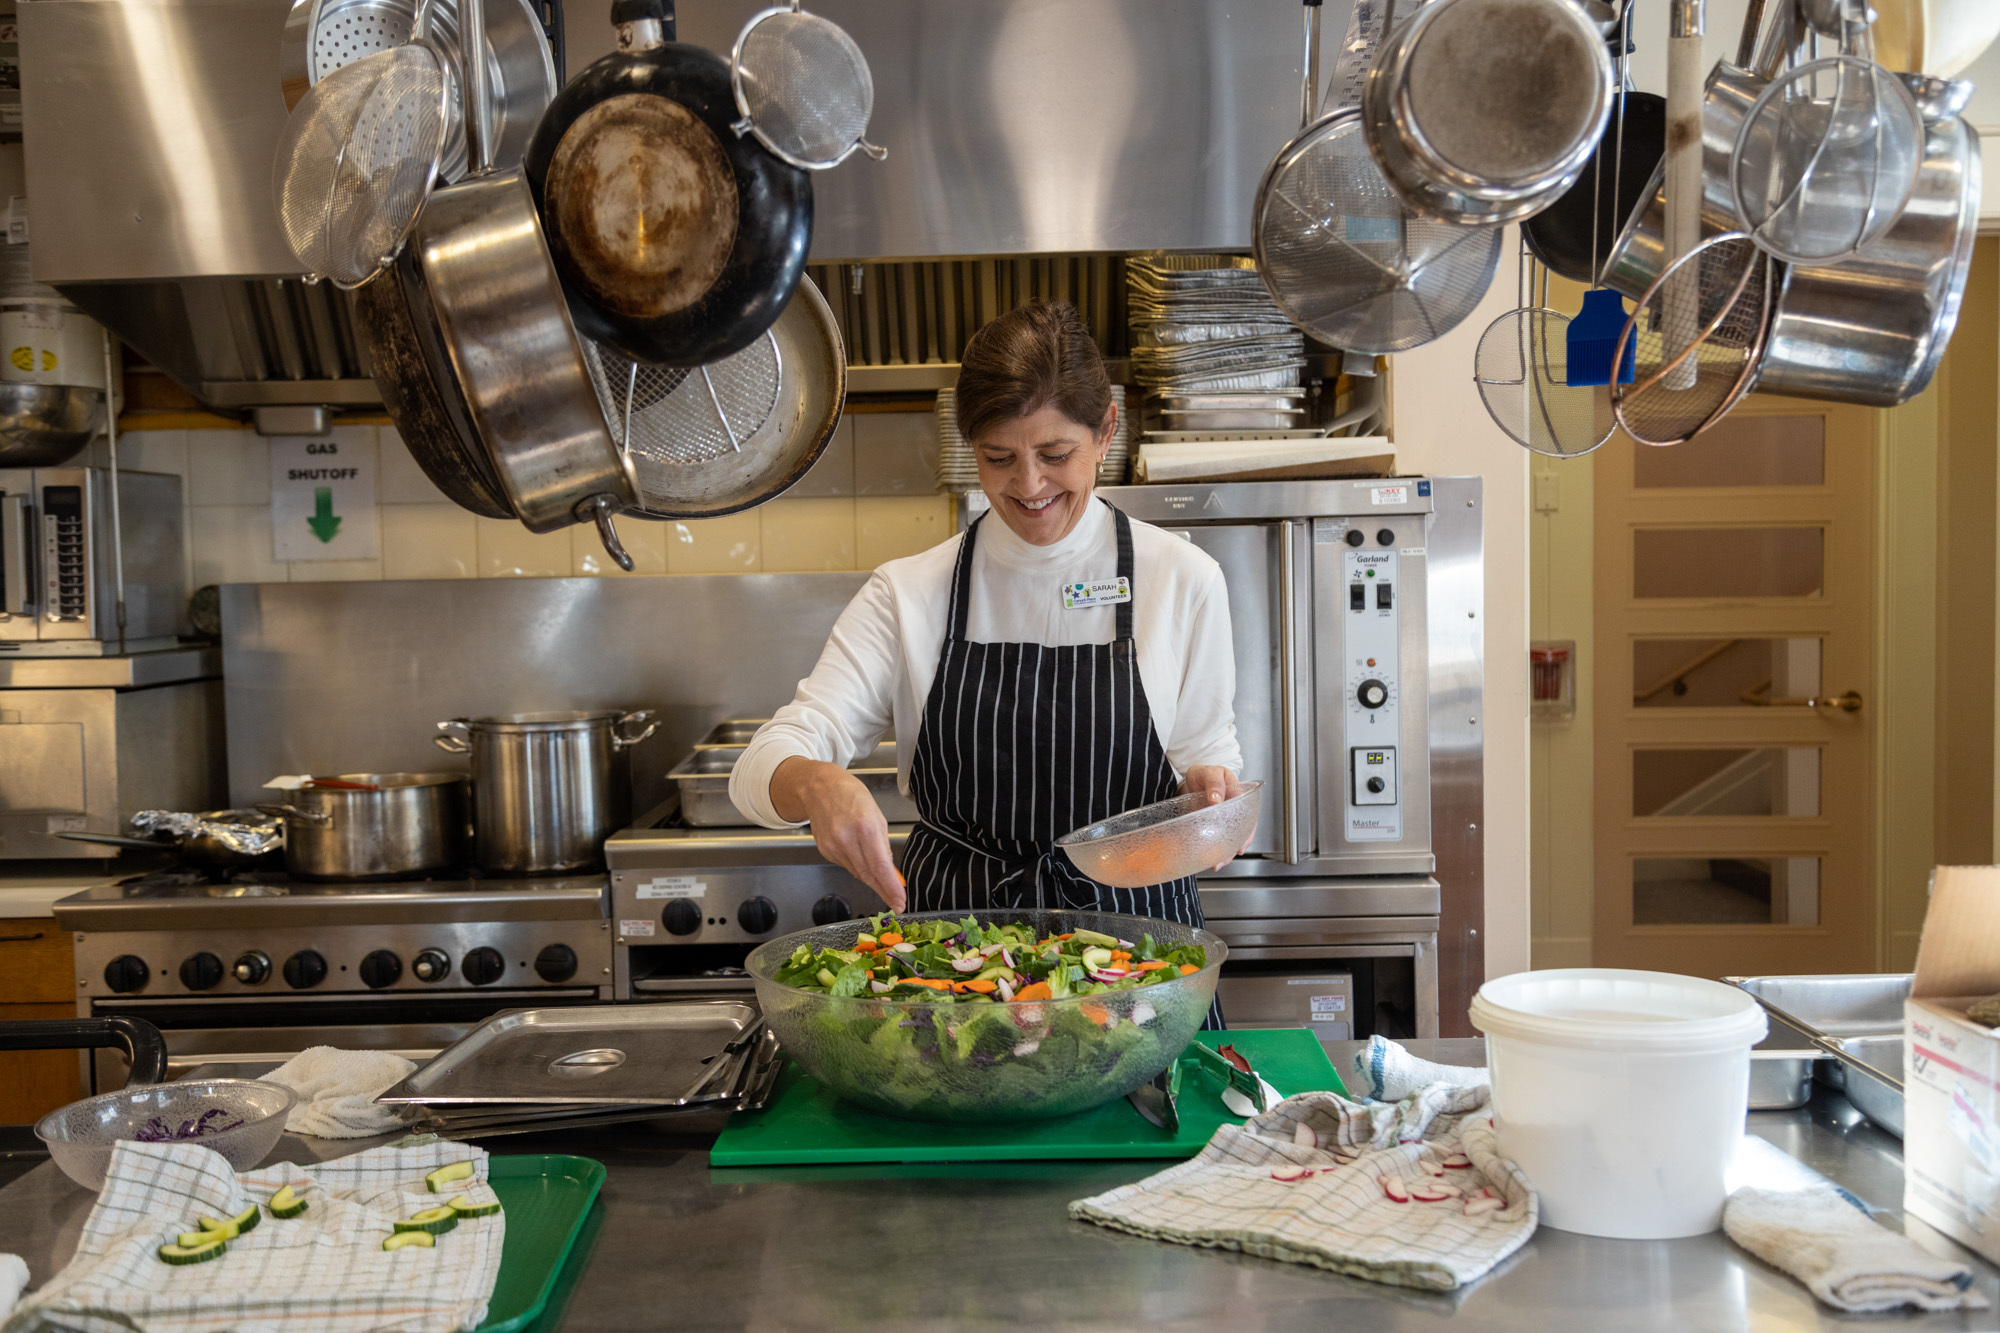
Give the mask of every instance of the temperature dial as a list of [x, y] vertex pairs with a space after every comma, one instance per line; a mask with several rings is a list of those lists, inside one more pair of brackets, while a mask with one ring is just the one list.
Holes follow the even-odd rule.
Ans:
[[150, 969], [143, 959], [127, 954], [115, 958], [105, 966], [104, 979], [109, 989], [115, 993], [127, 993], [143, 989], [150, 976]]
[[701, 911], [692, 900], [683, 898], [670, 901], [662, 911], [662, 924], [669, 934], [680, 936], [693, 934], [701, 928], [703, 920]]
[[399, 957], [389, 950], [374, 950], [364, 957], [359, 965], [359, 973], [363, 983], [372, 989], [381, 989], [395, 984], [402, 975], [403, 965]]
[[219, 984], [224, 975], [222, 962], [215, 954], [204, 951], [190, 956], [180, 964], [179, 977], [184, 987], [192, 991], [207, 990]]
[[741, 929], [750, 934], [763, 934], [773, 929], [777, 922], [777, 908], [769, 899], [760, 895], [745, 900], [739, 907], [736, 920]]
[[296, 989], [309, 989], [318, 985], [327, 976], [327, 965], [322, 955], [313, 950], [302, 950], [290, 956], [283, 965], [283, 974], [287, 984]]
[[817, 900], [810, 915], [814, 925], [823, 926], [834, 924], [851, 918], [853, 914], [850, 906], [845, 899], [837, 895], [829, 894]]
[[1357, 689], [1356, 698], [1364, 708], [1373, 709], [1382, 707], [1388, 700], [1388, 688], [1381, 680], [1370, 678], [1361, 682]]
[[490, 947], [479, 947], [466, 954], [462, 964], [464, 976], [475, 986], [484, 986], [499, 980], [503, 974], [506, 966], [504, 958], [498, 951]]
[[534, 969], [542, 980], [553, 984], [567, 981], [575, 975], [578, 962], [575, 952], [568, 946], [561, 944], [551, 944], [541, 949], [534, 962]]
[[232, 974], [239, 983], [247, 985], [257, 985], [267, 980], [271, 973], [271, 959], [265, 954], [258, 951], [250, 951], [240, 956], [233, 965]]
[[418, 953], [412, 961], [411, 970], [420, 981], [435, 983], [447, 977], [452, 969], [449, 957], [439, 949], [427, 948]]

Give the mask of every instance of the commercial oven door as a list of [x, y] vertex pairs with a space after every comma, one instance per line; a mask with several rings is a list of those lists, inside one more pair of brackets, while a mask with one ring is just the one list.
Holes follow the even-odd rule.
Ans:
[[1236, 671], [1235, 720], [1243, 757], [1243, 777], [1265, 779], [1264, 813], [1248, 853], [1295, 864], [1314, 853], [1310, 636], [1302, 630], [1309, 607], [1307, 524], [1289, 520], [1170, 529], [1213, 557], [1222, 568], [1228, 593]]

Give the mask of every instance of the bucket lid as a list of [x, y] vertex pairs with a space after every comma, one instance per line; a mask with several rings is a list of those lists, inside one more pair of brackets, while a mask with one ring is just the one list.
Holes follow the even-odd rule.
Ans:
[[1521, 1039], [1549, 1045], [1658, 1054], [1704, 1054], [1751, 1047], [1765, 1036], [1769, 1026], [1762, 1006], [1745, 991], [1715, 981], [1669, 973], [1616, 969], [1558, 969], [1518, 973], [1486, 982], [1474, 998], [1469, 1015], [1473, 1025], [1489, 1036]]

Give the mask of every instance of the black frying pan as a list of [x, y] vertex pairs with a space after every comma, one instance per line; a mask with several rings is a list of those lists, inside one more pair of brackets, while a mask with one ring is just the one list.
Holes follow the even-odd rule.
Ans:
[[[1550, 271], [1587, 286], [1596, 284], [1596, 274], [1626, 221], [1640, 203], [1653, 172], [1664, 154], [1666, 116], [1664, 99], [1652, 93], [1628, 92], [1614, 101], [1612, 115], [1592, 157], [1575, 184], [1547, 208], [1522, 224], [1528, 248]], [[1622, 166], [1618, 166], [1620, 100], [1623, 106]], [[1595, 250], [1593, 257], [1592, 196], [1597, 200]]]
[[[547, 109], [529, 145], [523, 164], [578, 331], [637, 360], [678, 367], [706, 364], [750, 345], [776, 321], [800, 279], [810, 244], [813, 196], [808, 173], [779, 161], [751, 137], [739, 137], [731, 127], [738, 118], [727, 61], [709, 50], [675, 42], [672, 6], [659, 0], [616, 0], [611, 17], [620, 28], [620, 50], [593, 63], [566, 86]], [[653, 44], [650, 20], [658, 22], [664, 42]]]

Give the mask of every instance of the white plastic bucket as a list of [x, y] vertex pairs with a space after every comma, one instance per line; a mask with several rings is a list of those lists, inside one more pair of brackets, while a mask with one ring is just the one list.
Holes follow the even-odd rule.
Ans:
[[1517, 973], [1485, 983], [1469, 1008], [1472, 1023], [1486, 1034], [1499, 1148], [1520, 1166], [1540, 1194], [1541, 1221], [1555, 1228], [1594, 1236], [1630, 1239], [1665, 1239], [1708, 1233], [1720, 1227], [1727, 1170], [1745, 1130], [1750, 1050], [1768, 1031], [1764, 1011], [1754, 998], [1736, 987], [1676, 974], [1610, 969], [1566, 969]]

